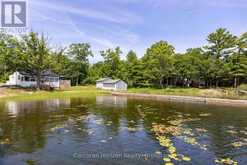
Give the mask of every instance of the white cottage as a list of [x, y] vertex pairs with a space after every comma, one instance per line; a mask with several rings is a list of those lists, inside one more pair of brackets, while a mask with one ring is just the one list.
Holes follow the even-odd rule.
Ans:
[[[37, 86], [36, 77], [26, 72], [16, 71], [18, 72], [16, 72], [9, 76], [9, 81], [6, 82], [6, 85], [11, 86], [31, 87], [35, 87]], [[44, 85], [49, 86], [53, 88], [58, 88], [60, 87], [59, 76], [49, 70], [44, 72], [43, 72], [41, 76], [41, 85]]]
[[96, 81], [96, 87], [100, 89], [113, 90], [117, 91], [118, 90], [127, 90], [128, 84], [123, 81], [119, 79], [120, 80], [115, 80], [108, 78], [102, 78], [104, 79], [100, 79]]

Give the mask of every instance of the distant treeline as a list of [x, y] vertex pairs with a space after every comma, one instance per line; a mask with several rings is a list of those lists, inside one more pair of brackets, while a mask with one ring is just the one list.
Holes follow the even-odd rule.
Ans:
[[32, 32], [20, 38], [15, 37], [7, 34], [1, 34], [0, 41], [0, 80], [5, 81], [11, 73], [17, 70], [27, 71], [36, 76], [38, 81], [43, 70], [50, 69], [68, 79], [71, 79], [74, 85], [85, 84], [93, 84], [98, 79], [104, 77], [109, 77], [126, 81], [132, 87], [166, 87], [170, 86], [189, 87], [235, 87], [247, 81], [247, 32], [239, 36], [232, 35], [227, 29], [219, 28], [207, 37], [208, 44], [200, 48], [190, 48], [183, 54], [175, 52], [175, 48], [166, 41], [160, 41], [155, 43], [149, 47], [140, 59], [133, 50], [129, 51], [124, 60], [120, 58], [122, 54], [121, 48], [109, 49], [99, 52], [104, 60], [90, 65], [88, 58], [93, 55], [90, 44], [86, 43], [78, 43], [72, 44], [65, 48], [55, 49], [50, 47], [47, 39], [42, 35]]

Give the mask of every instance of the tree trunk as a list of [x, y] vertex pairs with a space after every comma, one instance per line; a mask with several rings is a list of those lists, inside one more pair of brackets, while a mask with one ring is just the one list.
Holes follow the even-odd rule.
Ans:
[[160, 82], [160, 87], [163, 89], [164, 88], [163, 83], [163, 79], [160, 79], [159, 84]]
[[201, 88], [201, 78], [199, 78], [198, 82], [199, 84], [198, 83], [198, 88]]
[[234, 88], [237, 89], [237, 77], [235, 75], [234, 82]]
[[239, 96], [238, 87], [238, 79], [235, 75], [234, 82], [235, 93], [238, 97]]
[[80, 82], [80, 77], [78, 77], [78, 81], [77, 83], [79, 86]]
[[78, 86], [79, 78], [77, 76], [76, 81], [76, 86]]
[[37, 74], [37, 90], [40, 90], [41, 88], [41, 73], [39, 71]]

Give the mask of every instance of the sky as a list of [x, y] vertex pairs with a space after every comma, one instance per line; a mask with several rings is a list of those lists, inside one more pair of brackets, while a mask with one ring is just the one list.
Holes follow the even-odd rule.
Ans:
[[72, 43], [85, 42], [90, 43], [95, 56], [89, 60], [93, 63], [102, 60], [99, 51], [120, 46], [123, 52], [122, 59], [129, 50], [134, 50], [139, 57], [143, 56], [147, 48], [157, 41], [163, 40], [167, 41], [175, 47], [177, 52], [185, 52], [187, 48], [198, 47], [205, 45], [207, 36], [218, 28], [222, 27], [226, 28], [236, 35], [239, 35], [247, 31], [247, 0], [28, 0], [28, 28], [36, 32], [43, 33], [48, 36], [50, 41], [54, 47], [58, 47], [67, 46]]

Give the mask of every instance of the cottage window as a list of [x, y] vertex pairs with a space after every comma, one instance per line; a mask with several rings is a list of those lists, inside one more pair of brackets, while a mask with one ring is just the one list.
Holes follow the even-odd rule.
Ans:
[[25, 76], [25, 81], [30, 81], [30, 77]]
[[19, 74], [18, 76], [18, 80], [21, 80], [21, 76]]

